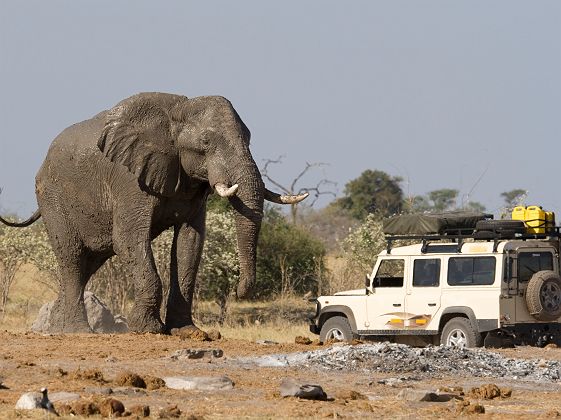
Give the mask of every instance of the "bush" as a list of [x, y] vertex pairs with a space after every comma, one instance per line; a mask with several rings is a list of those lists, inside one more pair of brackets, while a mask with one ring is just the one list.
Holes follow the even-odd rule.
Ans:
[[258, 247], [257, 266], [257, 277], [254, 298], [269, 298], [274, 295], [300, 294], [311, 291], [316, 294], [322, 282], [324, 266], [325, 247], [321, 242], [313, 237], [304, 229], [289, 223], [278, 209], [274, 207], [266, 208], [261, 230]]

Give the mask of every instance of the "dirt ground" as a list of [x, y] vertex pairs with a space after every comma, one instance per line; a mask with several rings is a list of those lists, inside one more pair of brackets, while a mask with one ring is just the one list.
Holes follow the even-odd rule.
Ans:
[[[471, 410], [479, 404], [485, 408], [484, 418], [503, 418], [556, 417], [561, 411], [561, 385], [555, 382], [541, 383], [494, 378], [448, 377], [400, 383], [394, 386], [377, 383], [383, 379], [397, 376], [373, 372], [348, 372], [304, 369], [295, 367], [261, 368], [240, 363], [235, 358], [313, 350], [322, 348], [316, 345], [288, 344], [259, 344], [246, 341], [221, 339], [213, 342], [183, 340], [176, 336], [127, 334], [121, 335], [43, 335], [31, 333], [0, 332], [0, 419], [25, 418], [46, 418], [45, 411], [15, 411], [15, 404], [22, 393], [47, 387], [50, 394], [63, 391], [80, 394], [82, 399], [100, 398], [110, 387], [114, 392], [111, 397], [121, 401], [127, 409], [136, 406], [149, 406], [152, 418], [179, 416], [183, 418], [283, 418], [306, 417], [322, 418], [343, 417], [426, 418], [450, 418]], [[119, 380], [123, 373], [135, 373], [144, 378], [178, 376], [228, 376], [235, 384], [233, 389], [217, 391], [181, 391], [165, 388], [149, 389], [123, 388]], [[451, 392], [457, 397], [445, 402], [411, 402], [397, 396], [402, 388], [410, 387], [421, 390], [461, 387], [466, 395], [471, 388], [491, 383], [495, 384], [501, 389], [512, 388], [511, 396], [492, 399], [462, 395], [458, 390]], [[327, 394], [327, 401], [314, 401], [280, 396], [279, 385], [284, 378], [293, 378], [301, 383], [320, 384]], [[498, 351], [508, 357], [532, 359], [561, 360], [561, 349], [520, 347]], [[171, 354], [182, 349], [222, 349], [223, 358], [173, 359]]]

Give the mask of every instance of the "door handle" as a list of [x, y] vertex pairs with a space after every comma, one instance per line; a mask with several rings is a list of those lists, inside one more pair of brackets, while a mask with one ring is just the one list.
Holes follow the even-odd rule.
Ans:
[[436, 303], [428, 303], [428, 307], [429, 306], [433, 307], [436, 306]]
[[401, 304], [395, 303], [392, 305], [395, 307], [401, 307]]

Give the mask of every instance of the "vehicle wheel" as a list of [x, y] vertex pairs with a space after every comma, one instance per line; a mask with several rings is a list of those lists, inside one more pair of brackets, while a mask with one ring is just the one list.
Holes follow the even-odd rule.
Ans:
[[538, 320], [543, 321], [554, 321], [561, 317], [561, 279], [554, 271], [544, 270], [535, 273], [529, 281], [527, 287], [525, 297], [528, 309], [531, 315]]
[[326, 321], [322, 326], [320, 332], [320, 341], [324, 343], [330, 340], [348, 341], [352, 340], [354, 336], [352, 330], [348, 321], [346, 317], [340, 316], [333, 316]]
[[447, 322], [443, 329], [441, 336], [441, 344], [454, 347], [465, 348], [479, 347], [482, 343], [482, 337], [480, 333], [474, 329], [469, 319], [462, 317], [456, 317]]

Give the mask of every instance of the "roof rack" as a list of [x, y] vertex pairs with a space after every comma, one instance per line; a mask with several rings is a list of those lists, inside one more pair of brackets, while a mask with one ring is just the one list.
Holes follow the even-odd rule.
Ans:
[[561, 226], [549, 228], [549, 232], [541, 234], [531, 234], [527, 233], [521, 234], [517, 233], [490, 231], [480, 231], [470, 230], [468, 234], [465, 229], [463, 232], [453, 231], [447, 232], [443, 234], [401, 235], [386, 235], [385, 238], [387, 242], [386, 252], [391, 255], [392, 245], [395, 240], [418, 240], [422, 242], [421, 253], [427, 253], [430, 242], [448, 240], [457, 246], [456, 252], [460, 253], [465, 239], [472, 239], [484, 241], [494, 241], [493, 252], [497, 251], [498, 244], [502, 240], [514, 239], [519, 240], [551, 239], [555, 238], [561, 241]]

